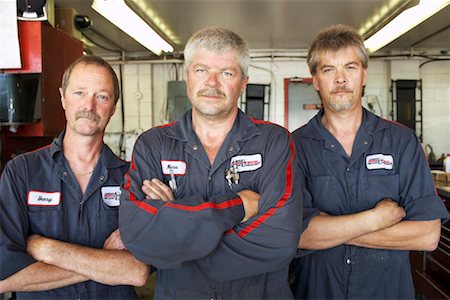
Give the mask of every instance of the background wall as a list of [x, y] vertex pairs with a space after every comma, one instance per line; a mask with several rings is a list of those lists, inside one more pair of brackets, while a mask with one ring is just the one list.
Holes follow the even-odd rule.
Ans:
[[[372, 58], [369, 63], [366, 94], [363, 100], [363, 106], [367, 107], [370, 102], [375, 113], [386, 119], [391, 119], [391, 95], [389, 91], [392, 79], [423, 79], [423, 146], [430, 143], [438, 159], [442, 153], [450, 153], [450, 61], [431, 62], [421, 66], [425, 59], [407, 58], [388, 59]], [[173, 62], [159, 63], [140, 62], [113, 66], [119, 76], [122, 71], [122, 77], [125, 120], [125, 126], [122, 130], [121, 112], [121, 103], [118, 103], [116, 112], [107, 128], [106, 141], [115, 152], [127, 160], [131, 159], [131, 153], [136, 137], [145, 130], [155, 126], [167, 123], [166, 105], [167, 97], [167, 81], [183, 79], [182, 64]], [[249, 69], [250, 83], [265, 84], [271, 84], [269, 120], [280, 125], [284, 125], [284, 79], [295, 77], [310, 77], [309, 71], [304, 58], [305, 53], [279, 52], [260, 52], [252, 52], [252, 61]], [[120, 147], [120, 137], [123, 130], [126, 134]]]

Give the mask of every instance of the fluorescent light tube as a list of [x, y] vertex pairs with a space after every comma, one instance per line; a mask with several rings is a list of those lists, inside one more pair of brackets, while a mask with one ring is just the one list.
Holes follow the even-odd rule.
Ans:
[[397, 38], [413, 28], [439, 11], [450, 4], [450, 0], [421, 0], [419, 4], [404, 11], [396, 17], [390, 22], [374, 34], [363, 43], [370, 53], [375, 52]]
[[142, 45], [157, 55], [160, 55], [162, 51], [167, 52], [172, 52], [174, 48], [160, 36], [142, 19], [131, 9], [126, 4], [124, 0], [94, 0], [91, 7], [108, 20]]

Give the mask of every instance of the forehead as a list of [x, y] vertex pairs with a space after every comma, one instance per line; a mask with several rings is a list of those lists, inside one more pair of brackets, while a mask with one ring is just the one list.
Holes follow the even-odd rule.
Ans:
[[105, 67], [93, 64], [80, 63], [74, 67], [70, 76], [68, 85], [86, 85], [93, 84], [101, 86], [103, 88], [108, 87], [113, 88], [113, 80], [111, 75]]
[[194, 66], [199, 64], [204, 65], [211, 67], [224, 68], [240, 68], [239, 63], [238, 56], [236, 51], [232, 49], [227, 49], [220, 52], [214, 51], [209, 50], [204, 48], [198, 48], [195, 52], [192, 60], [191, 65]]
[[354, 63], [363, 64], [358, 53], [358, 49], [355, 47], [347, 47], [342, 49], [334, 50], [326, 50], [319, 53], [317, 57], [318, 65], [319, 67], [325, 65], [344, 65], [350, 63]]

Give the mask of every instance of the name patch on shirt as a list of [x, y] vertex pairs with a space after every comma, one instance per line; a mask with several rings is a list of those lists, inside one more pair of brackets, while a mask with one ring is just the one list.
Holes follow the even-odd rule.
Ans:
[[251, 155], [244, 155], [236, 156], [231, 158], [230, 167], [231, 168], [232, 167], [237, 168], [237, 172], [253, 171], [259, 169], [262, 165], [262, 155], [260, 154], [255, 154]]
[[394, 161], [392, 155], [377, 154], [373, 154], [366, 157], [366, 166], [368, 170], [374, 170], [381, 169], [392, 170], [393, 168]]
[[101, 188], [102, 198], [105, 204], [112, 207], [119, 206], [120, 202], [120, 197], [121, 193], [120, 186], [107, 186]]
[[27, 199], [27, 204], [30, 206], [57, 206], [60, 204], [61, 194], [60, 192], [53, 192], [33, 191], [29, 191]]
[[186, 162], [182, 161], [181, 161], [161, 160], [161, 165], [162, 171], [164, 175], [171, 175], [172, 171], [174, 175], [185, 175], [186, 173]]

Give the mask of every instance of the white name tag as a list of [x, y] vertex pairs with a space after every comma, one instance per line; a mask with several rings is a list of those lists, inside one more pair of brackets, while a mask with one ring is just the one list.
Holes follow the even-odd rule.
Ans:
[[176, 175], [185, 175], [186, 173], [186, 162], [182, 161], [176, 161], [162, 160], [161, 163], [162, 171], [164, 175], [170, 175], [172, 169], [173, 174]]
[[51, 192], [33, 191], [29, 191], [27, 199], [27, 204], [30, 206], [57, 206], [60, 204], [61, 194], [60, 192]]
[[388, 170], [392, 170], [394, 162], [393, 157], [392, 155], [377, 154], [373, 154], [366, 157], [366, 166], [368, 170], [384, 169]]
[[252, 171], [259, 169], [262, 165], [262, 155], [260, 154], [255, 154], [251, 155], [243, 155], [232, 157], [230, 164], [230, 167], [234, 167], [233, 166], [237, 168], [237, 172]]
[[102, 198], [105, 204], [112, 207], [119, 206], [120, 202], [120, 197], [121, 193], [120, 186], [107, 186], [101, 188]]

